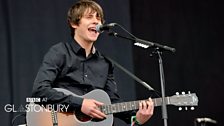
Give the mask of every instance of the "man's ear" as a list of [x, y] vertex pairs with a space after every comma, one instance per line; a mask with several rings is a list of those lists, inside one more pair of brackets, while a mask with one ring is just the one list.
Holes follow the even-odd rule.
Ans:
[[78, 25], [70, 22], [71, 27], [75, 29], [79, 26]]

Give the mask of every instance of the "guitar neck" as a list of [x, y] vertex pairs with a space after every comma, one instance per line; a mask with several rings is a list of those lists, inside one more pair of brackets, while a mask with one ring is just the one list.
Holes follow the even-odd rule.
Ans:
[[[104, 105], [100, 107], [100, 109], [103, 113], [108, 114], [110, 114], [122, 112], [133, 110], [135, 110], [139, 109], [139, 102], [143, 101], [144, 100], [140, 100], [136, 101], [132, 101], [128, 102], [117, 103], [109, 105]], [[154, 104], [154, 106], [161, 106], [162, 104], [162, 98], [156, 98], [152, 99], [152, 100]], [[169, 97], [166, 97], [165, 100], [166, 104], [170, 104], [168, 102]]]

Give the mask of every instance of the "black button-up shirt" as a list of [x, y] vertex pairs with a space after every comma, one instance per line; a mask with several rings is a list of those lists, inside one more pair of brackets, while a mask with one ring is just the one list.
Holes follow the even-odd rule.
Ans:
[[51, 88], [64, 88], [78, 95], [83, 95], [90, 91], [94, 89], [102, 89], [106, 91], [110, 97], [112, 101], [117, 100], [119, 98], [117, 94], [117, 87], [113, 77], [113, 68], [111, 62], [101, 55], [99, 51], [97, 51], [93, 46], [92, 52], [87, 58], [84, 50], [77, 42], [73, 41], [66, 43], [60, 43], [55, 45], [51, 47], [44, 57], [42, 64], [39, 70], [35, 80], [32, 95], [33, 93], [33, 97], [47, 98], [48, 103], [53, 103], [57, 102], [59, 104], [69, 104], [69, 106], [73, 108], [80, 107], [82, 103], [83, 98], [71, 96], [68, 96], [58, 92]]

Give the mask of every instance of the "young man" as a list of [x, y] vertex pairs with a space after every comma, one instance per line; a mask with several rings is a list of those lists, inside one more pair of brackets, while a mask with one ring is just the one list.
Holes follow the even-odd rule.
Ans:
[[[69, 105], [69, 110], [72, 111], [79, 110], [83, 113], [93, 118], [101, 119], [105, 119], [106, 115], [99, 110], [99, 106], [105, 104], [96, 100], [73, 96], [74, 95], [67, 95], [52, 88], [63, 88], [68, 90], [78, 95], [83, 95], [95, 89], [101, 89], [105, 91], [109, 96], [113, 104], [121, 101], [117, 93], [117, 86], [114, 80], [113, 71], [113, 67], [112, 63], [108, 60], [94, 47], [94, 42], [98, 39], [99, 34], [96, 30], [96, 25], [104, 23], [103, 11], [101, 7], [96, 2], [89, 0], [81, 0], [71, 7], [68, 12], [68, 22], [70, 26], [73, 40], [67, 43], [60, 43], [52, 46], [45, 56], [34, 83], [32, 95], [34, 97], [47, 98], [47, 104], [60, 104]], [[154, 107], [151, 98], [150, 100], [139, 103], [139, 109], [136, 114], [136, 120], [141, 124], [143, 124], [152, 116]], [[122, 119], [128, 123], [130, 123], [130, 119], [134, 112], [127, 112], [125, 113], [119, 113], [113, 115]]]

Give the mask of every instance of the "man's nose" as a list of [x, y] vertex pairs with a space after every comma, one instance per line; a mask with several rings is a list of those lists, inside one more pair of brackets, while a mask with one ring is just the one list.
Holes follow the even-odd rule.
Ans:
[[93, 20], [94, 24], [100, 24], [101, 23], [101, 19], [100, 21], [97, 17], [94, 17]]

